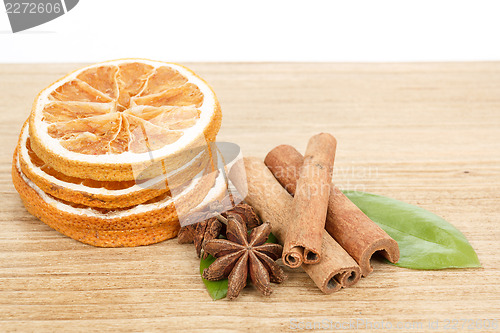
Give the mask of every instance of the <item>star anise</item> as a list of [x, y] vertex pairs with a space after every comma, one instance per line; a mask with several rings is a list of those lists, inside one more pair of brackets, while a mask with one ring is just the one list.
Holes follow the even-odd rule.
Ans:
[[253, 207], [242, 201], [237, 204], [235, 203], [235, 199], [239, 199], [231, 194], [229, 194], [220, 201], [215, 201], [212, 207], [216, 208], [220, 212], [222, 216], [226, 218], [230, 215], [239, 215], [243, 220], [245, 222], [248, 229], [251, 229], [263, 223], [262, 222], [255, 211]]
[[[200, 257], [202, 248], [203, 241], [217, 238], [220, 235], [223, 228], [223, 224], [215, 217], [212, 217], [205, 220], [195, 223], [189, 224], [186, 226], [181, 228], [178, 235], [178, 241], [180, 244], [193, 243], [195, 247], [198, 257]], [[202, 258], [206, 258], [209, 254], [204, 253]]]
[[238, 215], [242, 218], [246, 225], [248, 229], [252, 229], [262, 224], [262, 222], [256, 213], [253, 207], [243, 202], [241, 202], [231, 209], [226, 212], [222, 213], [222, 217], [223, 216], [227, 218], [231, 215]]
[[253, 285], [265, 295], [270, 295], [272, 291], [270, 287], [270, 282], [279, 283], [283, 282], [286, 276], [280, 266], [276, 264], [276, 260], [281, 257], [283, 248], [280, 244], [265, 243], [270, 234], [271, 228], [269, 223], [265, 223], [253, 229], [248, 235], [246, 225], [233, 216], [229, 216], [227, 220], [227, 239], [216, 239], [205, 241], [203, 246], [204, 251], [217, 258], [203, 273], [203, 278], [210, 280], [220, 280], [228, 277], [228, 289], [227, 298], [232, 299], [237, 297], [242, 289], [246, 286], [248, 274], [253, 284]]
[[[238, 217], [246, 224], [249, 229], [261, 224], [261, 221], [251, 206], [242, 202], [235, 206], [231, 196], [226, 196], [223, 200], [210, 203], [204, 210], [190, 214], [184, 221], [185, 226], [181, 227], [178, 236], [178, 242], [182, 244], [193, 243], [195, 247], [198, 257], [201, 257], [202, 242], [217, 238], [220, 234], [224, 235], [225, 226], [217, 219], [216, 215], [223, 212], [221, 215], [226, 218], [230, 216]], [[205, 258], [209, 255], [205, 252], [202, 257]]]

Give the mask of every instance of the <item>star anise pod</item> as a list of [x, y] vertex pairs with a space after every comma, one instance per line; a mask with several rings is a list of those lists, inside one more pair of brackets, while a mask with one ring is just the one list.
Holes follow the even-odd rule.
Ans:
[[283, 248], [280, 244], [265, 243], [270, 234], [271, 228], [269, 223], [265, 223], [253, 229], [248, 235], [246, 225], [233, 216], [229, 216], [227, 220], [227, 239], [216, 239], [205, 241], [203, 246], [204, 251], [217, 258], [203, 273], [203, 278], [210, 280], [220, 280], [228, 277], [228, 289], [227, 298], [232, 299], [237, 297], [242, 289], [246, 286], [248, 274], [253, 284], [253, 285], [265, 295], [270, 295], [272, 291], [270, 287], [270, 282], [279, 283], [283, 282], [286, 276], [280, 266], [276, 264], [276, 260], [281, 257]]
[[[242, 202], [234, 207], [234, 202], [231, 196], [226, 196], [223, 200], [210, 203], [204, 210], [193, 213], [185, 219], [185, 226], [181, 228], [178, 234], [178, 242], [182, 244], [193, 243], [195, 247], [198, 257], [201, 257], [202, 242], [217, 238], [220, 234], [224, 235], [225, 226], [214, 216], [222, 212], [222, 216], [226, 218], [233, 216], [244, 222], [249, 229], [261, 224], [261, 221], [251, 206]], [[209, 255], [205, 252], [202, 257], [205, 258]]]
[[229, 194], [220, 201], [215, 201], [212, 206], [217, 209], [218, 212], [221, 212], [221, 215], [226, 218], [231, 214], [236, 215], [240, 215], [245, 222], [248, 229], [251, 229], [263, 223], [262, 222], [255, 211], [253, 207], [242, 201], [235, 205], [235, 200], [240, 199], [230, 194]]
[[263, 223], [262, 222], [255, 211], [253, 207], [242, 201], [235, 205], [235, 200], [238, 197], [235, 197], [231, 194], [229, 194], [220, 201], [216, 201], [214, 207], [217, 205], [218, 210], [223, 217], [227, 218], [230, 214], [235, 215], [239, 215], [244, 221], [248, 229], [251, 229]]
[[[223, 228], [223, 224], [215, 217], [211, 217], [203, 221], [191, 224], [181, 228], [178, 235], [178, 241], [180, 244], [193, 243], [195, 247], [198, 257], [200, 257], [202, 248], [203, 241], [217, 238], [220, 235]], [[204, 253], [202, 258], [206, 258], [209, 254]]]
[[256, 213], [253, 207], [243, 202], [241, 202], [231, 209], [221, 214], [226, 218], [232, 215], [239, 215], [244, 221], [248, 229], [252, 229], [262, 224], [262, 222]]

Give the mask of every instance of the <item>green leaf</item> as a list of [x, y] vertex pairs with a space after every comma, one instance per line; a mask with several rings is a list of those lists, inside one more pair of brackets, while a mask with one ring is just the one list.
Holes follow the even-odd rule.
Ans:
[[[213, 300], [221, 299], [226, 297], [228, 288], [228, 280], [226, 279], [218, 281], [213, 281], [207, 280], [202, 277], [203, 282], [205, 285], [209, 294]], [[215, 260], [214, 256], [209, 255], [206, 259], [201, 258], [200, 265], [200, 274], [203, 274], [203, 270], [209, 267]]]
[[[226, 297], [228, 288], [228, 280], [226, 279], [217, 281], [213, 281], [207, 280], [202, 277], [203, 282], [205, 285], [209, 294], [213, 300], [218, 300]], [[209, 267], [215, 260], [214, 256], [209, 255], [206, 259], [201, 258], [200, 265], [200, 274], [203, 275], [203, 270]], [[265, 243], [278, 243], [276, 236], [271, 233]]]
[[353, 191], [344, 191], [345, 195], [369, 217], [393, 238], [398, 243], [400, 250], [400, 260], [396, 265], [403, 267], [415, 269], [432, 269], [482, 267], [476, 253], [462, 233], [442, 218], [422, 208], [390, 198], [369, 193]]
[[278, 241], [275, 235], [271, 233], [270, 232], [268, 239], [267, 238], [266, 243], [273, 243], [277, 244], [278, 242]]

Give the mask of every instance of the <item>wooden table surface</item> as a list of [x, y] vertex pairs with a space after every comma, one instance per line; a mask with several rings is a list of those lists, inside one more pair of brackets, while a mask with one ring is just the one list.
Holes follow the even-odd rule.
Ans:
[[0, 208], [0, 331], [78, 331], [101, 330], [141, 331], [199, 330], [250, 331], [293, 330], [300, 323], [337, 327], [366, 329], [392, 325], [394, 331], [421, 331], [429, 328], [429, 321], [443, 329], [449, 319], [495, 320], [500, 327], [500, 244], [500, 62], [480, 63], [376, 64], [218, 64], [200, 63], [186, 64], [213, 85], [222, 105], [223, 121], [219, 139], [240, 144], [245, 155], [262, 157], [277, 144], [289, 143], [304, 151], [309, 136], [320, 131], [332, 132], [338, 139], [334, 178], [341, 188], [369, 191], [416, 204], [443, 217], [463, 232], [477, 252], [483, 269], [420, 271], [399, 268], [375, 260], [375, 272], [354, 287], [329, 295], [322, 294], [302, 270], [287, 270], [290, 279], [281, 285], [274, 285], [274, 294], [264, 298], [252, 287], [246, 288], [236, 301], [211, 301], [198, 274], [199, 261], [192, 245], [179, 245], [175, 239], [151, 246], [132, 248], [95, 248], [63, 236], [27, 213], [11, 182], [11, 158], [22, 123], [28, 116], [33, 99], [39, 90], [81, 64], [62, 64], [0, 65], [0, 190], [2, 197]]

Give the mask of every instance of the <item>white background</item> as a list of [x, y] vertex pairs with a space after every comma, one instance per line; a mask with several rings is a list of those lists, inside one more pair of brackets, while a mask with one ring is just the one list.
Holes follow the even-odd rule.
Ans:
[[255, 0], [249, 1], [227, 0], [134, 0], [80, 0], [79, 4], [64, 16], [24, 32], [12, 34], [4, 8], [0, 3], [0, 62], [91, 62], [114, 58], [141, 57], [180, 62], [199, 61], [434, 61], [500, 60], [500, 1], [443, 1], [435, 0], [403, 1], [383, 1]]

